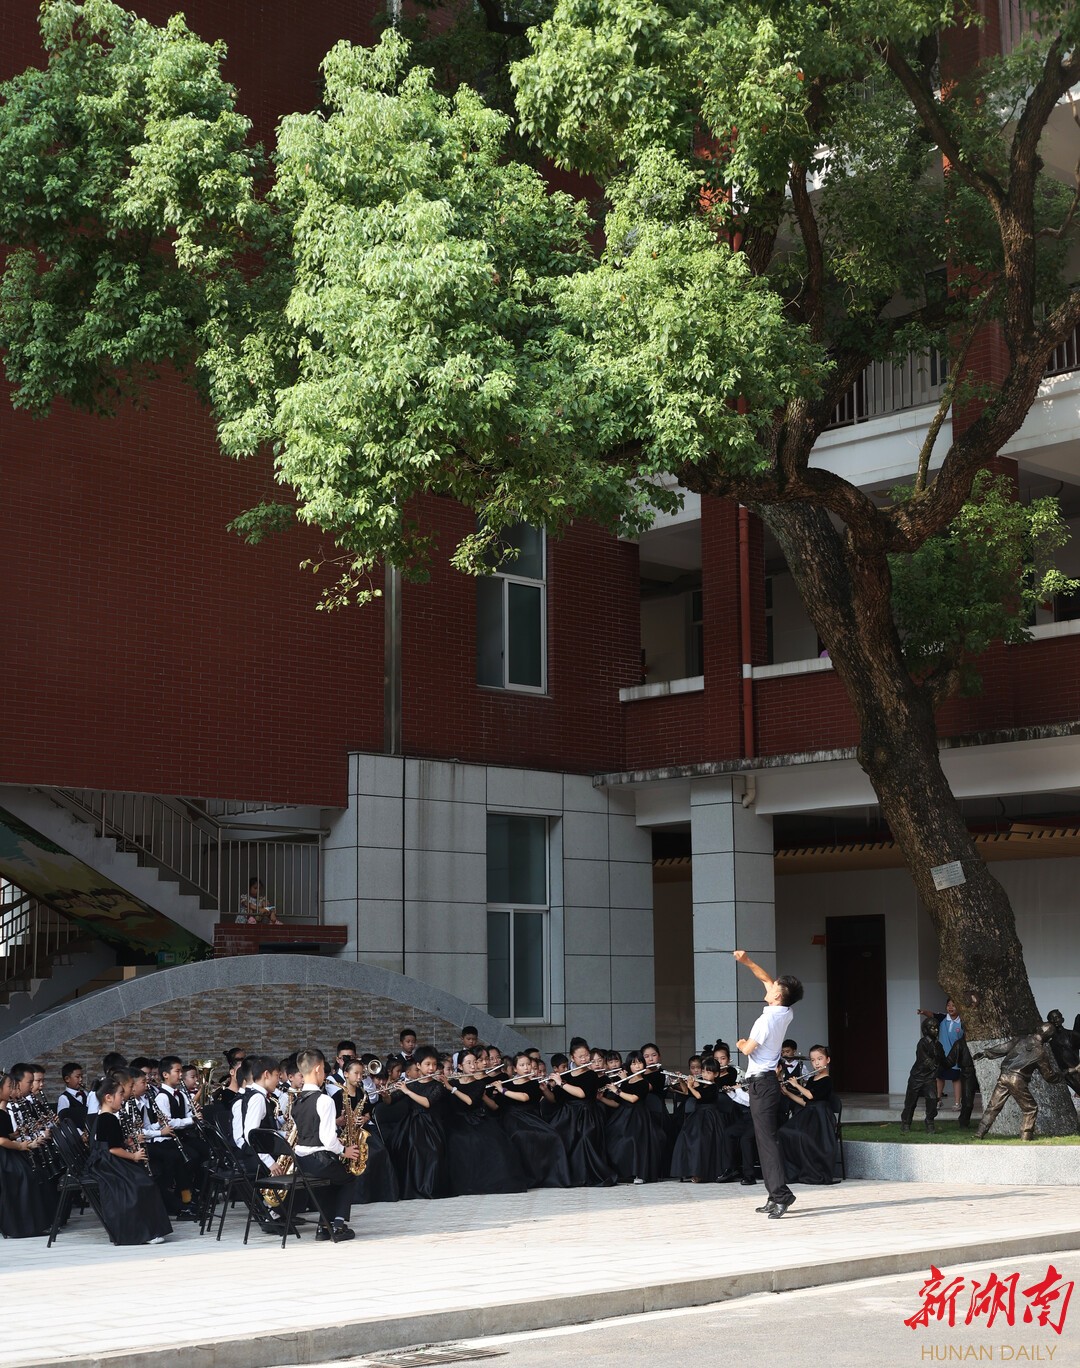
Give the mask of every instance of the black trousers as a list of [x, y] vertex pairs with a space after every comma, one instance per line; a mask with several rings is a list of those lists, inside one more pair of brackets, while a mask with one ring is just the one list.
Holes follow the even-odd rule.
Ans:
[[794, 1199], [788, 1184], [777, 1134], [784, 1102], [777, 1076], [771, 1071], [751, 1076], [746, 1083], [750, 1104], [750, 1110], [763, 1178], [771, 1201], [788, 1203]]
[[934, 1123], [938, 1109], [938, 1101], [935, 1079], [928, 1080], [909, 1076], [901, 1118], [902, 1125], [911, 1125], [919, 1099], [925, 1100], [925, 1120], [928, 1125]]
[[312, 1195], [327, 1219], [348, 1221], [350, 1213], [354, 1180], [353, 1176], [337, 1156], [324, 1149], [311, 1155], [297, 1156], [297, 1164], [308, 1177], [331, 1181], [334, 1186], [315, 1188]]

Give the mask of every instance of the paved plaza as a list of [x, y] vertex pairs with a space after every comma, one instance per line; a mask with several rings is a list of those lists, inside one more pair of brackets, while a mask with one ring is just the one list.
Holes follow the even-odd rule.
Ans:
[[552, 1326], [900, 1273], [925, 1274], [931, 1262], [956, 1270], [989, 1259], [1080, 1248], [1080, 1204], [1063, 1188], [997, 1188], [851, 1181], [835, 1187], [797, 1187], [797, 1203], [782, 1221], [771, 1221], [752, 1210], [765, 1199], [763, 1188], [670, 1183], [610, 1190], [580, 1189], [355, 1208], [356, 1240], [340, 1245], [314, 1242], [311, 1226], [286, 1249], [257, 1231], [243, 1248], [240, 1208], [228, 1219], [221, 1244], [183, 1224], [162, 1248], [112, 1248], [91, 1215], [75, 1218], [51, 1250], [42, 1241], [6, 1241], [0, 1248], [0, 1305], [25, 1308], [0, 1339], [0, 1368], [70, 1366], [244, 1368], [319, 1362], [378, 1349]]

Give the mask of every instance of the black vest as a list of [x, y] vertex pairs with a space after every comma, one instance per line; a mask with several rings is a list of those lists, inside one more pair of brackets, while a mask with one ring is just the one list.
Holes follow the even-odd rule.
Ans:
[[296, 1126], [297, 1132], [295, 1144], [312, 1148], [323, 1148], [323, 1143], [320, 1134], [320, 1119], [317, 1107], [318, 1099], [325, 1094], [320, 1091], [302, 1091], [294, 1101], [291, 1115], [292, 1121]]
[[265, 1112], [264, 1117], [260, 1124], [260, 1128], [275, 1129], [275, 1106], [272, 1098], [250, 1087], [240, 1095], [241, 1123], [241, 1132], [246, 1138], [247, 1132], [247, 1117], [249, 1105], [257, 1095], [262, 1096], [265, 1104]]
[[[164, 1096], [169, 1106], [170, 1115], [172, 1120], [183, 1120], [188, 1114], [184, 1099], [178, 1090], [172, 1093], [162, 1087], [157, 1094], [157, 1098]], [[162, 1110], [159, 1105], [158, 1110]]]
[[85, 1093], [81, 1097], [66, 1087], [63, 1094], [67, 1099], [67, 1105], [61, 1115], [68, 1114], [79, 1130], [87, 1130], [88, 1110], [85, 1099]]

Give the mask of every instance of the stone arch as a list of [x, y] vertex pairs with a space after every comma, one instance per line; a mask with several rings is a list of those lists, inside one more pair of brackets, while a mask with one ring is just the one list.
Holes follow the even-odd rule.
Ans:
[[422, 1043], [433, 1043], [445, 1050], [457, 1049], [462, 1025], [475, 1023], [482, 1039], [506, 1052], [523, 1048], [529, 1043], [522, 1035], [469, 1003], [422, 982], [384, 969], [351, 961], [303, 955], [252, 955], [209, 960], [162, 970], [121, 983], [42, 1014], [0, 1042], [0, 1061], [6, 1066], [20, 1060], [40, 1062], [48, 1069], [48, 1092], [56, 1092], [62, 1062], [75, 1059], [85, 1066], [88, 1084], [106, 1052], [176, 1054], [185, 1059], [211, 1057], [219, 1062], [225, 1049], [236, 1044], [280, 1057], [307, 1043], [332, 1050], [341, 1036], [355, 1038], [359, 1050], [384, 1053], [397, 1048], [400, 1028], [414, 1026]]

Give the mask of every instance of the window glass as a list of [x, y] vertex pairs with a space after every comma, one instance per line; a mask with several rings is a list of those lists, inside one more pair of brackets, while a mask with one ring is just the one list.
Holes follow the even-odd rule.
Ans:
[[510, 997], [510, 916], [509, 912], [488, 911], [488, 1011], [491, 1016], [507, 1019], [511, 1018]]
[[544, 984], [544, 969], [545, 959], [544, 930], [545, 914], [538, 912], [514, 912], [513, 917], [513, 959], [514, 1019], [543, 1019], [545, 1015]]
[[547, 905], [547, 823], [545, 818], [490, 812], [487, 819], [487, 899], [489, 903]]
[[507, 583], [508, 607], [508, 660], [507, 683], [541, 689], [543, 683], [543, 630], [542, 591], [540, 587], [511, 581]]
[[490, 578], [482, 577], [477, 580], [477, 683], [502, 688], [504, 684], [504, 664], [503, 660], [504, 638], [503, 619], [504, 581], [499, 577]]

